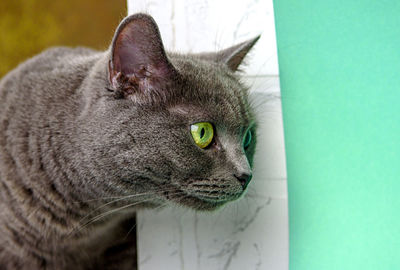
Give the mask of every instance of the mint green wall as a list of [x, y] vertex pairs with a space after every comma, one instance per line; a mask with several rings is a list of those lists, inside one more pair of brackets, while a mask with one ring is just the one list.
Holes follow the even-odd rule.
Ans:
[[364, 1], [338, 0], [334, 1], [288, 0], [274, 0], [281, 84], [288, 176], [290, 228], [290, 270], [369, 269], [373, 270], [400, 269], [400, 1]]

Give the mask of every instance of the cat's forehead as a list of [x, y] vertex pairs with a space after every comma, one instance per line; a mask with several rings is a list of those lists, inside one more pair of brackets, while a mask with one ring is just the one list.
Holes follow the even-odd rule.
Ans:
[[181, 115], [200, 120], [211, 120], [236, 129], [245, 126], [249, 126], [253, 122], [251, 108], [248, 101], [248, 92], [246, 87], [241, 84], [237, 76], [221, 65], [188, 56], [183, 56], [180, 58], [174, 59], [173, 63], [179, 72], [182, 79], [177, 87], [179, 88], [179, 94], [175, 103], [170, 107], [170, 111]]

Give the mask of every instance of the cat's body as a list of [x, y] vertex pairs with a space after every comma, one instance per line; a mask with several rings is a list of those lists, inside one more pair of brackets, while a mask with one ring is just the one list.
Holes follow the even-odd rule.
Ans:
[[[99, 231], [93, 240], [97, 240], [92, 247], [80, 247], [83, 237], [79, 236], [79, 242], [68, 235], [72, 230], [87, 222], [89, 218], [82, 220], [87, 214], [104, 201], [89, 201], [103, 195], [93, 192], [82, 194], [85, 189], [76, 180], [95, 181], [96, 176], [91, 174], [89, 168], [83, 169], [84, 163], [78, 162], [84, 155], [78, 146], [76, 134], [79, 129], [79, 119], [84, 107], [85, 94], [82, 85], [88, 81], [88, 76], [95, 64], [102, 61], [106, 54], [84, 49], [57, 48], [48, 50], [23, 64], [4, 78], [0, 87], [0, 113], [1, 117], [0, 128], [0, 170], [1, 174], [0, 227], [0, 269], [37, 269], [44, 267], [51, 269], [63, 269], [69, 266], [73, 269], [96, 269], [96, 264], [101, 262], [102, 254], [112, 243], [101, 243], [107, 234], [98, 227]], [[48, 82], [53, 82], [56, 86], [52, 92], [48, 91]], [[112, 234], [117, 231], [115, 227], [107, 231]], [[128, 239], [134, 241], [134, 232]], [[53, 258], [46, 258], [46, 253]], [[56, 265], [50, 265], [54, 260]], [[135, 248], [134, 242], [130, 245]], [[80, 164], [78, 169], [75, 164]], [[82, 235], [86, 230], [81, 230]]]
[[[125, 19], [116, 32], [111, 48], [105, 52], [83, 49], [56, 48], [48, 50], [24, 63], [4, 77], [0, 83], [0, 269], [134, 269], [136, 265], [135, 233], [130, 230], [135, 223], [135, 210], [139, 207], [156, 207], [169, 201], [197, 209], [212, 210], [227, 202], [239, 198], [250, 179], [254, 143], [243, 151], [242, 138], [247, 129], [254, 129], [254, 119], [247, 100], [247, 92], [233, 72], [257, 39], [240, 44], [218, 54], [189, 55], [165, 54], [155, 24], [149, 16], [138, 14]], [[202, 121], [211, 121], [216, 134], [211, 145], [204, 149], [197, 147], [190, 136], [190, 124]]]

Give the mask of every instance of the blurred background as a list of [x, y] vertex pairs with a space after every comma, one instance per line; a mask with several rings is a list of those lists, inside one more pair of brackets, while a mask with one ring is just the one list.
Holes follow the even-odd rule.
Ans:
[[44, 0], [0, 0], [0, 79], [9, 71], [28, 58], [51, 46], [85, 46], [101, 50], [105, 50], [111, 41], [115, 29], [122, 18], [126, 16], [126, 0], [87, 0], [83, 1], [77, 0], [62, 1]]

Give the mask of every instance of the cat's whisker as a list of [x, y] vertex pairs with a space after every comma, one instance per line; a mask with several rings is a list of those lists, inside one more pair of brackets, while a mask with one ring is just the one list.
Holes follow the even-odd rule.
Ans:
[[[122, 210], [139, 204], [153, 200], [155, 198], [152, 198], [148, 199], [136, 202], [120, 207], [108, 211], [104, 213], [98, 215], [93, 218], [84, 224], [80, 226], [77, 228], [72, 229], [72, 230], [69, 234], [71, 235], [74, 231], [76, 232], [80, 232], [83, 228], [97, 221], [102, 218], [111, 214]], [[181, 193], [183, 191], [176, 191], [178, 192], [169, 193], [172, 195]]]
[[115, 209], [110, 210], [102, 214], [98, 215], [84, 224], [75, 228], [73, 228], [69, 234], [70, 235], [75, 232], [77, 233], [81, 231], [81, 230], [89, 225], [94, 222], [104, 217], [113, 213], [127, 208], [144, 202], [149, 201], [152, 199], [148, 199], [146, 200], [145, 200], [129, 204]]
[[[80, 223], [94, 212], [108, 205], [121, 200], [128, 199], [141, 196], [162, 194], [163, 192], [176, 190], [176, 188], [171, 188], [169, 189], [164, 189], [154, 190], [151, 192], [146, 192], [135, 194], [129, 195], [117, 196], [103, 197], [89, 200], [79, 201], [74, 201], [71, 203], [79, 203], [96, 201], [110, 199], [118, 199], [113, 201], [112, 201], [100, 206], [89, 213], [79, 220]], [[31, 210], [28, 216], [28, 218], [35, 215], [40, 208], [41, 210], [42, 206], [40, 205]]]
[[148, 192], [133, 194], [130, 195], [114, 196], [103, 197], [94, 199], [78, 201], [74, 201], [73, 203], [80, 203], [97, 201], [101, 200], [114, 199], [125, 198], [129, 197], [129, 198], [137, 196], [151, 195], [155, 193], [156, 192], [161, 192], [174, 190], [177, 188], [171, 188], [169, 189], [165, 189], [153, 190], [152, 192]]
[[[130, 230], [129, 230], [124, 238], [124, 240], [127, 238], [132, 231], [137, 225], [137, 220], [134, 225], [133, 223], [133, 225]], [[167, 202], [164, 203], [159, 206], [152, 209], [154, 211], [155, 211], [166, 206], [169, 203]]]
[[[151, 210], [155, 211], [168, 205], [168, 201], [165, 202], [157, 207], [156, 207]], [[137, 226], [137, 221], [128, 232], [125, 237], [124, 239], [126, 239], [133, 229]], [[183, 198], [187, 195], [182, 191], [178, 191], [175, 193], [171, 195], [179, 195], [180, 192], [182, 194], [181, 198]], [[186, 210], [188, 210], [187, 208]]]
[[281, 99], [280, 95], [278, 94], [271, 93], [267, 94], [263, 94], [263, 96], [257, 95], [257, 97], [255, 97], [256, 95], [255, 93], [251, 93], [252, 97], [250, 103], [250, 107], [257, 111], [262, 107], [266, 107], [267, 109], [267, 104], [271, 102], [278, 101]]
[[134, 225], [133, 223], [133, 225], [129, 231], [127, 233], [124, 238], [124, 240], [127, 238], [132, 231], [137, 225], [137, 220]]
[[142, 193], [129, 195], [124, 196], [110, 197], [107, 198], [118, 198], [114, 200], [104, 204], [100, 206], [89, 212], [89, 213], [79, 220], [79, 224], [80, 223], [85, 219], [91, 215], [93, 213], [107, 206], [116, 202], [124, 200], [129, 199], [136, 197], [150, 195], [158, 195], [156, 194], [162, 193], [166, 191], [175, 190], [175, 188], [170, 188], [172, 189], [166, 189], [154, 190], [156, 191]]

